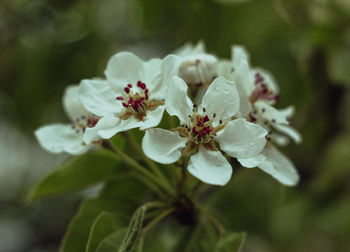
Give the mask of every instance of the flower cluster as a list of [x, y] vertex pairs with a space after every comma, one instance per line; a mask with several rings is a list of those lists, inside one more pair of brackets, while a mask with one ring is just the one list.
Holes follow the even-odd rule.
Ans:
[[[147, 157], [161, 164], [169, 164], [182, 161], [186, 166], [189, 173], [206, 183], [216, 185], [225, 185], [230, 180], [232, 173], [231, 161], [233, 157], [243, 166], [249, 168], [258, 167], [285, 185], [295, 185], [299, 180], [298, 174], [290, 160], [277, 150], [276, 145], [286, 145], [290, 138], [298, 143], [302, 140], [300, 134], [290, 126], [288, 120], [294, 112], [293, 107], [278, 110], [274, 106], [279, 100], [278, 87], [273, 77], [264, 69], [251, 67], [248, 55], [243, 47], [232, 46], [232, 60], [221, 59], [205, 51], [204, 45], [200, 42], [196, 46], [186, 45], [175, 53], [167, 56], [163, 59], [153, 59], [146, 61], [129, 52], [122, 52], [115, 55], [109, 60], [105, 73], [105, 79], [84, 79], [79, 85], [67, 87], [63, 100], [63, 105], [72, 122], [71, 124], [54, 124], [41, 127], [35, 133], [42, 147], [53, 153], [66, 152], [74, 155], [83, 153], [119, 133], [135, 128], [145, 131], [141, 147]], [[164, 111], [175, 118], [178, 124], [168, 129], [157, 128], [163, 117]]]

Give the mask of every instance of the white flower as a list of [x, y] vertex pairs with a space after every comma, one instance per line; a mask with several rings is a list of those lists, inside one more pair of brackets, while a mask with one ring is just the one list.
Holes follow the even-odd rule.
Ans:
[[214, 55], [206, 53], [205, 48], [203, 42], [198, 42], [196, 46], [189, 44], [184, 45], [183, 47], [177, 50], [176, 55], [181, 56], [181, 63], [179, 67], [179, 75], [187, 84], [194, 85], [208, 85], [212, 82], [216, 75], [216, 65], [218, 61]]
[[239, 96], [234, 83], [228, 81], [223, 78], [218, 78], [214, 80], [203, 97], [201, 105], [197, 108], [187, 96], [187, 92], [188, 86], [183, 80], [177, 77], [173, 77], [169, 82], [168, 88], [165, 99], [165, 105], [166, 109], [170, 115], [174, 115], [179, 118], [181, 127], [176, 128], [173, 131], [157, 128], [147, 130], [142, 142], [142, 146], [146, 155], [155, 161], [166, 164], [175, 162], [180, 158], [182, 154], [192, 154], [187, 167], [189, 172], [199, 179], [207, 183], [217, 185], [224, 185], [230, 180], [232, 173], [231, 165], [217, 148], [215, 142], [219, 144], [221, 150], [225, 152], [232, 157], [239, 158], [248, 158], [253, 157], [260, 153], [266, 142], [265, 137], [267, 133], [263, 128], [255, 124], [249, 122], [242, 118], [234, 120], [231, 120], [236, 114], [239, 108]]
[[287, 119], [293, 115], [295, 109], [291, 106], [278, 110], [272, 106], [278, 101], [278, 87], [272, 75], [263, 69], [255, 68], [251, 68], [249, 64], [249, 58], [247, 53], [243, 47], [237, 46], [232, 47], [232, 62], [222, 61], [218, 67], [218, 73], [225, 76], [229, 79], [234, 80], [237, 85], [241, 97], [240, 108], [240, 115], [248, 118], [249, 121], [260, 125], [270, 132], [267, 137], [268, 142], [261, 153], [254, 157], [246, 159], [242, 158], [237, 159], [242, 165], [249, 168], [258, 167], [271, 175], [276, 179], [283, 184], [290, 186], [297, 184], [299, 180], [299, 176], [292, 162], [274, 147], [270, 140], [280, 145], [286, 145], [289, 140], [286, 136], [293, 139], [297, 143], [301, 142], [301, 137], [298, 131], [291, 127]]
[[[112, 57], [108, 63], [105, 73], [107, 81], [91, 80], [83, 80], [79, 90], [79, 96], [82, 103], [89, 111], [101, 117], [109, 123], [110, 127], [98, 131], [98, 134], [103, 138], [107, 139], [119, 132], [135, 128], [145, 129], [157, 126], [161, 120], [164, 110], [164, 95], [166, 86], [164, 82], [175, 74], [175, 69], [178, 64], [178, 56], [170, 55], [163, 60], [157, 59], [153, 59], [145, 62], [132, 53], [126, 52], [121, 52]], [[114, 120], [115, 123], [110, 123]]]
[[78, 86], [70, 86], [66, 88], [63, 98], [63, 105], [67, 114], [73, 123], [71, 124], [63, 124], [59, 123], [47, 125], [41, 127], [35, 131], [35, 134], [42, 147], [48, 151], [54, 153], [66, 152], [75, 155], [81, 154], [85, 152], [101, 139], [96, 132], [104, 127], [108, 127], [105, 121], [99, 119], [96, 115], [92, 114], [85, 109], [79, 101], [78, 96]]
[[272, 75], [264, 69], [258, 68], [251, 68], [249, 65], [249, 58], [247, 53], [243, 47], [237, 46], [232, 47], [232, 56], [233, 60], [232, 65], [232, 71], [228, 73], [228, 67], [226, 63], [226, 75], [231, 76], [227, 78], [234, 80], [240, 92], [241, 101], [240, 112], [241, 115], [248, 118], [251, 122], [258, 123], [271, 133], [272, 128], [283, 135], [278, 135], [277, 133], [271, 134], [271, 138], [275, 139], [277, 143], [285, 144], [287, 142], [283, 136], [286, 135], [292, 139], [297, 143], [301, 143], [301, 136], [298, 131], [291, 127], [288, 120], [294, 113], [294, 108], [291, 106], [282, 110], [278, 110], [272, 106], [279, 100], [278, 90], [278, 86]]

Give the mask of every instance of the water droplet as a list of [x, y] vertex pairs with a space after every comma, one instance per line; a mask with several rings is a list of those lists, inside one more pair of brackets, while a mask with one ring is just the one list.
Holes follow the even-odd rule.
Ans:
[[250, 146], [253, 146], [255, 144], [252, 142], [251, 141]]
[[214, 89], [218, 91], [219, 89], [219, 87], [214, 87], [216, 88]]

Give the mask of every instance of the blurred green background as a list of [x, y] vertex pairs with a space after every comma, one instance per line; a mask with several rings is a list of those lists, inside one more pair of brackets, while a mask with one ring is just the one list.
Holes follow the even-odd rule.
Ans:
[[96, 193], [97, 188], [41, 200], [32, 204], [26, 204], [25, 198], [31, 185], [68, 156], [48, 154], [40, 148], [33, 135], [34, 130], [43, 124], [68, 121], [61, 106], [61, 98], [65, 87], [84, 78], [101, 77], [109, 57], [120, 51], [132, 51], [144, 59], [163, 57], [189, 41], [195, 43], [201, 39], [205, 42], [208, 51], [220, 57], [229, 58], [231, 44], [243, 44], [250, 53], [252, 65], [264, 67], [273, 73], [281, 88], [279, 108], [294, 104], [297, 111], [291, 123], [303, 134], [303, 143], [299, 145], [292, 144], [283, 150], [295, 164], [301, 175], [300, 184], [294, 188], [283, 187], [268, 175], [257, 169], [241, 169], [236, 171], [230, 184], [216, 192], [208, 201], [215, 212], [232, 231], [247, 231], [248, 235], [243, 251], [350, 251], [350, 2], [346, 0], [257, 0], [245, 1], [223, 0], [212, 1], [188, 0], [169, 1], [157, 0], [94, 0], [86, 1], [2, 0], [0, 4], [0, 229], [0, 252], [35, 251], [56, 251], [64, 233], [69, 220], [74, 215], [81, 198]]

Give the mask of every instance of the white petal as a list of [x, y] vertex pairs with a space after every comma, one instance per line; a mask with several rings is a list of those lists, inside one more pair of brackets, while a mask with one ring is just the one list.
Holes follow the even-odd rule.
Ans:
[[126, 131], [130, 129], [141, 127], [143, 123], [143, 121], [141, 121], [132, 116], [127, 119], [121, 120], [113, 127], [102, 129], [98, 130], [98, 134], [104, 139], [108, 139], [112, 137], [116, 134], [120, 132]]
[[249, 100], [249, 98], [246, 93], [246, 92], [241, 85], [236, 85], [240, 99], [239, 110], [238, 116], [241, 117], [247, 117], [252, 110], [252, 108], [251, 104]]
[[144, 70], [144, 76], [142, 81], [146, 83], [148, 89], [152, 92], [153, 90], [153, 85], [154, 87], [153, 81], [157, 75], [159, 75], [161, 71], [161, 68], [162, 60], [158, 58], [153, 58], [155, 59], [151, 59], [143, 64]]
[[264, 155], [260, 154], [259, 155], [249, 158], [241, 158], [237, 159], [242, 166], [248, 168], [252, 168], [256, 167], [261, 163], [266, 160], [266, 157]]
[[244, 47], [240, 46], [235, 46], [231, 48], [233, 49], [232, 50], [233, 68], [234, 70], [232, 74], [234, 80], [237, 86], [240, 86], [244, 91], [245, 89], [245, 94], [249, 96], [254, 89], [255, 88], [254, 83], [254, 78], [255, 78], [251, 73], [249, 60], [249, 56]]
[[117, 100], [116, 101], [116, 97], [120, 95], [111, 88], [106, 81], [98, 80], [83, 80], [80, 86], [79, 91], [79, 98], [82, 104], [92, 113], [96, 115], [101, 116], [120, 113], [123, 109], [121, 101]]
[[132, 53], [128, 52], [122, 52], [115, 55], [109, 60], [105, 73], [107, 79], [113, 88], [119, 92], [121, 92], [128, 83], [135, 85], [139, 79], [141, 82], [144, 75], [144, 70], [143, 61], [138, 57]]
[[237, 75], [235, 78], [233, 74], [235, 68], [234, 67], [232, 62], [230, 61], [220, 60], [217, 66], [217, 72], [218, 76], [222, 76], [226, 79], [230, 81], [234, 81], [236, 78], [236, 83], [235, 81], [236, 86], [239, 96], [240, 100], [238, 117], [247, 117], [250, 112], [251, 112], [252, 108], [251, 104], [248, 97], [247, 92], [242, 85], [239, 80], [237, 82]]
[[247, 62], [249, 67], [249, 55], [247, 51], [244, 47], [239, 45], [234, 45], [236, 46], [232, 46], [231, 51], [231, 56], [233, 60], [233, 63], [235, 67], [239, 66], [241, 62]]
[[179, 75], [186, 83], [191, 84], [209, 84], [213, 79], [216, 74], [217, 63], [217, 59], [215, 56], [208, 54], [199, 54], [197, 55], [192, 55], [183, 57], [182, 62], [179, 69]]
[[162, 118], [165, 107], [163, 106], [161, 106], [151, 111], [147, 111], [147, 115], [145, 116], [143, 124], [140, 126], [140, 130], [143, 130], [157, 126], [160, 122]]
[[295, 110], [294, 106], [291, 105], [285, 108], [281, 109], [279, 109], [280, 114], [281, 113], [283, 113], [286, 118], [291, 118], [294, 114]]
[[283, 184], [290, 186], [297, 184], [299, 180], [299, 176], [292, 162], [285, 156], [272, 146], [264, 148], [262, 153], [267, 159], [257, 166], [262, 170], [271, 175], [276, 179]]
[[192, 54], [200, 54], [205, 53], [206, 50], [205, 45], [203, 41], [199, 41], [193, 48]]
[[290, 140], [287, 136], [279, 134], [280, 133], [273, 132], [269, 134], [269, 136], [272, 141], [273, 142], [280, 146], [287, 146], [285, 145], [289, 144]]
[[173, 77], [168, 83], [168, 88], [165, 97], [165, 107], [167, 111], [170, 115], [174, 115], [178, 117], [182, 125], [187, 123], [191, 114], [192, 116], [192, 111], [193, 105], [191, 100], [187, 96], [188, 85], [181, 79], [177, 77]]
[[232, 174], [232, 167], [220, 151], [212, 151], [207, 149], [201, 145], [200, 145], [198, 153], [192, 155], [190, 159], [187, 167], [189, 172], [194, 176], [206, 183], [214, 185], [220, 185], [222, 186], [228, 183], [231, 178]]
[[240, 118], [229, 122], [224, 129], [219, 132], [215, 138], [215, 140], [219, 142], [221, 150], [222, 150], [229, 154], [230, 156], [238, 158], [248, 158], [253, 157], [259, 154], [265, 146], [266, 142], [265, 136], [267, 135], [267, 131], [258, 125], [253, 123], [251, 123], [242, 118]]
[[164, 58], [161, 64], [161, 73], [153, 79], [153, 83], [151, 89], [150, 87], [151, 97], [153, 99], [164, 99], [166, 91], [168, 86], [168, 82], [173, 76], [177, 76], [179, 71], [179, 67], [181, 62], [181, 58], [175, 55], [168, 55], [168, 56]]
[[258, 101], [254, 103], [254, 106], [257, 111], [261, 117], [271, 122], [271, 121], [275, 123], [282, 124], [289, 124], [289, 123], [286, 119], [286, 114], [285, 112], [281, 112], [263, 101]]
[[120, 119], [112, 115], [110, 116], [105, 116], [101, 119], [98, 122], [95, 126], [91, 128], [87, 127], [84, 133], [83, 141], [87, 144], [94, 142], [92, 141], [97, 141], [102, 138], [100, 137], [99, 133], [98, 135], [99, 130], [107, 129], [115, 127], [118, 123], [119, 123]]
[[229, 118], [235, 115], [239, 108], [239, 95], [236, 87], [234, 83], [228, 81], [221, 77], [214, 80], [207, 90], [205, 94], [199, 107], [199, 111], [203, 111], [203, 107], [207, 110], [203, 114], [207, 114], [211, 120], [213, 115], [216, 114], [214, 121], [215, 124], [218, 124], [219, 120], [224, 120]]
[[233, 81], [232, 74], [234, 70], [233, 63], [231, 61], [227, 60], [219, 60], [219, 61], [216, 66], [217, 66], [217, 71], [216, 69], [217, 74], [219, 77], [223, 77], [228, 80], [231, 81]]
[[273, 124], [273, 127], [278, 131], [281, 133], [285, 134], [295, 141], [297, 143], [301, 143], [302, 139], [302, 137], [300, 133], [295, 129], [288, 125], [278, 124]]
[[181, 56], [185, 56], [197, 54], [205, 53], [205, 46], [203, 42], [201, 41], [199, 41], [195, 46], [191, 43], [186, 43], [186, 44], [175, 51], [175, 54]]
[[145, 154], [150, 158], [160, 163], [169, 164], [175, 162], [180, 158], [182, 149], [185, 147], [187, 140], [186, 138], [180, 137], [178, 132], [174, 132], [167, 130], [158, 128], [154, 128], [146, 131], [145, 135], [142, 141], [142, 148]]
[[73, 85], [75, 86], [68, 86], [65, 90], [65, 92], [63, 98], [63, 105], [66, 113], [72, 121], [76, 121], [77, 118], [81, 118], [83, 116], [90, 114], [83, 106], [80, 101], [78, 95], [79, 86], [77, 85]]
[[50, 152], [55, 153], [59, 153], [64, 151], [71, 154], [76, 155], [81, 154], [87, 151], [92, 145], [83, 144], [82, 137], [83, 139], [83, 132], [76, 133], [74, 129], [72, 129], [71, 125], [57, 124], [52, 124], [48, 125], [42, 127], [35, 131], [35, 134], [39, 142], [44, 149]]

